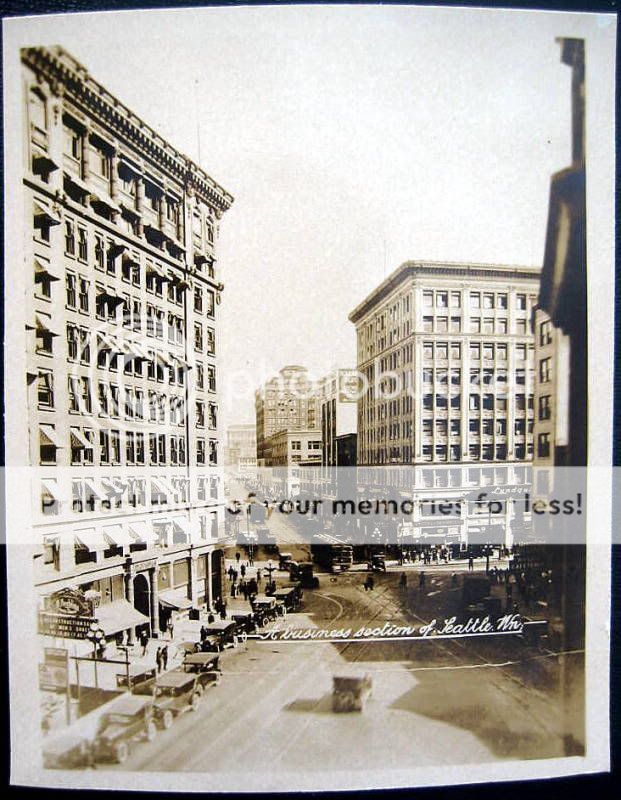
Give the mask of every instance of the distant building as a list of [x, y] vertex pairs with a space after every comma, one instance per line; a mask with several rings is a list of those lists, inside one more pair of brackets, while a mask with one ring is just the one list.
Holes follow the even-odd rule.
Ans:
[[225, 464], [236, 469], [238, 471], [245, 472], [254, 471], [257, 465], [256, 450], [256, 426], [253, 424], [230, 425], [227, 430], [227, 443], [225, 451]]
[[[343, 445], [339, 448], [338, 442], [342, 437], [355, 435], [357, 431], [357, 395], [359, 384], [357, 371], [353, 369], [337, 369], [325, 377], [321, 382], [319, 397], [322, 439], [322, 465], [328, 467], [344, 465], [338, 455], [345, 456], [351, 460], [351, 456]], [[355, 465], [355, 460], [348, 465]]]
[[266, 442], [274, 434], [280, 431], [313, 430], [319, 426], [318, 407], [318, 400], [315, 388], [309, 378], [307, 370], [304, 366], [291, 365], [285, 367], [275, 376], [269, 380], [255, 392], [256, 433], [257, 449], [256, 453], [258, 466], [266, 466]]
[[300, 466], [321, 465], [322, 444], [321, 433], [318, 429], [309, 430], [280, 431], [269, 438], [265, 445], [264, 467], [271, 468], [270, 475], [274, 486], [278, 487], [280, 491], [286, 490], [288, 496], [297, 495], [300, 489]]

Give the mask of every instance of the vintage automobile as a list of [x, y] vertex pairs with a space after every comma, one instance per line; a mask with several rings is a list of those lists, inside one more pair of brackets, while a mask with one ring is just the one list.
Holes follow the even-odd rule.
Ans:
[[237, 647], [237, 624], [235, 620], [227, 619], [217, 619], [202, 626], [207, 633], [206, 637], [201, 639], [199, 646], [200, 651], [204, 653], [220, 653], [228, 647]]
[[157, 734], [154, 718], [152, 701], [143, 697], [134, 695], [125, 695], [113, 704], [102, 716], [99, 723], [93, 744], [93, 756], [96, 761], [115, 761], [119, 763], [125, 763], [130, 753], [130, 744], [145, 737], [149, 742], [153, 740]]
[[278, 605], [275, 598], [264, 595], [258, 595], [252, 602], [252, 606], [255, 616], [256, 621], [258, 626], [263, 627], [267, 625], [271, 621], [277, 620], [278, 612]]
[[160, 725], [166, 729], [170, 728], [175, 717], [189, 710], [196, 711], [199, 706], [202, 694], [199, 676], [195, 673], [187, 673], [182, 670], [174, 669], [159, 676], [156, 681], [154, 696], [154, 712], [155, 718]]
[[382, 572], [387, 572], [386, 561], [386, 556], [383, 554], [376, 554], [371, 557], [371, 560], [368, 564], [367, 568], [369, 571]]
[[314, 566], [312, 562], [300, 562], [292, 561], [289, 566], [290, 578], [290, 582], [297, 582], [304, 588], [315, 589], [319, 587], [319, 580], [314, 574]]
[[43, 749], [43, 764], [45, 769], [66, 769], [84, 767], [90, 762], [91, 742], [86, 736], [71, 732], [61, 737], [54, 737], [52, 741], [44, 740]]
[[118, 688], [128, 688], [137, 693], [141, 693], [142, 685], [145, 684], [152, 686], [156, 676], [156, 668], [147, 666], [146, 664], [134, 663], [128, 666], [123, 672], [119, 672], [116, 676], [116, 684]]
[[293, 561], [293, 557], [291, 553], [287, 552], [279, 552], [279, 571], [288, 571], [290, 563]]
[[201, 692], [210, 686], [219, 684], [221, 674], [221, 670], [219, 666], [219, 656], [208, 653], [201, 652], [187, 655], [184, 659], [181, 668], [184, 672], [197, 674], [199, 679], [198, 688]]
[[370, 696], [372, 689], [372, 681], [369, 674], [355, 676], [333, 676], [333, 694], [332, 709], [336, 712], [362, 711], [367, 697]]
[[301, 589], [297, 585], [295, 586], [283, 587], [276, 590], [273, 596], [278, 601], [282, 601], [286, 610], [288, 611], [294, 611], [301, 605]]
[[239, 612], [231, 614], [231, 619], [236, 623], [238, 634], [242, 639], [244, 634], [248, 635], [248, 634], [256, 632], [257, 626], [254, 612]]

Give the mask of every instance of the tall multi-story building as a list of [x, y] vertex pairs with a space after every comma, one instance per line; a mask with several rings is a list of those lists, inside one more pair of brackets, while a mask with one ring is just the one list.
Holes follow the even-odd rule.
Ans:
[[359, 384], [357, 371], [350, 369], [336, 369], [322, 380], [319, 401], [322, 437], [322, 464], [327, 467], [355, 465], [355, 453], [352, 461], [351, 443], [357, 432], [357, 395]]
[[257, 460], [259, 466], [266, 466], [266, 442], [273, 434], [284, 430], [288, 431], [315, 430], [319, 424], [317, 391], [309, 378], [307, 369], [303, 366], [289, 365], [280, 370], [279, 374], [265, 382], [255, 393]]
[[226, 450], [228, 455], [226, 459], [227, 464], [234, 467], [238, 470], [244, 472], [253, 471], [256, 467], [257, 463], [256, 456], [256, 426], [253, 424], [240, 424], [238, 425], [232, 425], [227, 428], [227, 445]]
[[534, 361], [531, 310], [536, 302], [539, 283], [539, 268], [488, 264], [417, 262], [404, 262], [350, 314], [349, 319], [356, 325], [358, 369], [367, 387], [358, 406], [358, 465], [494, 462], [530, 461], [533, 450]]
[[7, 280], [24, 310], [23, 351], [12, 351], [12, 368], [23, 370], [27, 411], [21, 415], [24, 438], [12, 437], [14, 463], [32, 464], [32, 528], [35, 541], [36, 582], [41, 601], [41, 633], [55, 634], [49, 612], [61, 591], [90, 592], [96, 617], [108, 637], [146, 624], [156, 636], [174, 611], [209, 603], [221, 593], [224, 502], [219, 453], [217, 374], [217, 319], [222, 287], [215, 251], [220, 220], [234, 199], [196, 164], [189, 160], [88, 74], [85, 68], [61, 48], [23, 49], [23, 184], [26, 227], [23, 264], [8, 264]]
[[535, 307], [534, 312], [534, 325], [535, 339], [534, 456], [533, 461], [536, 466], [551, 466], [564, 463], [564, 454], [569, 443], [569, 378], [570, 374], [569, 357], [569, 339], [561, 330], [554, 327], [550, 318], [542, 309]]

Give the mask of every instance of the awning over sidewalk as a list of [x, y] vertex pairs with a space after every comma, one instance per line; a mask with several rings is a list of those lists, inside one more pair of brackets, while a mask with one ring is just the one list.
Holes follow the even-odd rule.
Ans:
[[118, 600], [99, 606], [96, 610], [96, 616], [101, 627], [108, 636], [139, 625], [150, 624], [150, 619], [141, 613], [136, 609], [126, 600]]
[[185, 589], [177, 589], [175, 590], [167, 590], [159, 593], [159, 601], [162, 606], [178, 610], [186, 610], [192, 607], [192, 600], [188, 598]]

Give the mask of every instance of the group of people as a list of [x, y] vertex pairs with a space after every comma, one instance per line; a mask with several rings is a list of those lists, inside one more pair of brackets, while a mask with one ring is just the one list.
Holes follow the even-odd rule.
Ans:
[[156, 660], [157, 670], [158, 674], [167, 669], [168, 659], [168, 646], [169, 645], [165, 644], [157, 648], [155, 659]]

